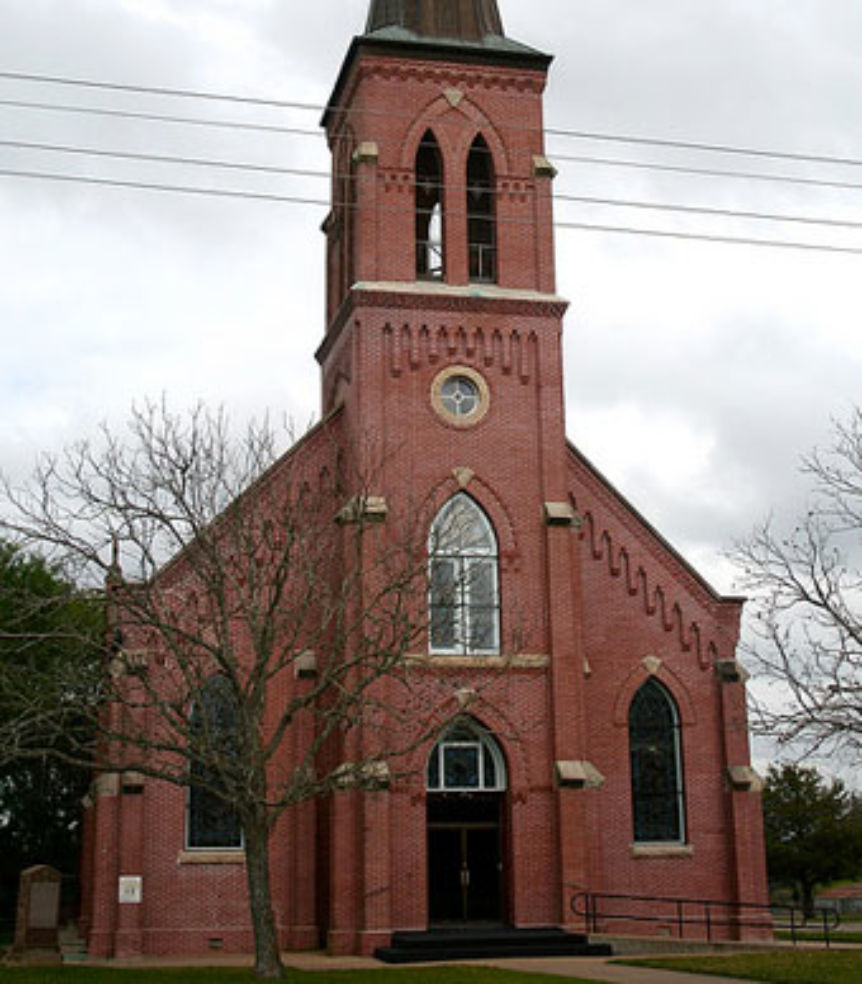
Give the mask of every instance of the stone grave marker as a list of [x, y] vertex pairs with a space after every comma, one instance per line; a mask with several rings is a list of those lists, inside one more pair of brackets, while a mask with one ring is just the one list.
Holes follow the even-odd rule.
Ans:
[[60, 955], [58, 939], [59, 915], [62, 877], [59, 871], [48, 866], [34, 866], [23, 871], [20, 876], [15, 937], [10, 957], [14, 962], [31, 963], [60, 963]]

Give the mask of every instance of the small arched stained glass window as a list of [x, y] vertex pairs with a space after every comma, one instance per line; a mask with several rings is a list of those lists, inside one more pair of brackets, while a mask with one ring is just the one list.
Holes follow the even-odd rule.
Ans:
[[685, 838], [683, 773], [678, 709], [669, 692], [657, 680], [649, 679], [635, 694], [629, 712], [629, 734], [634, 832], [634, 842], [656, 843], [669, 842], [682, 843]]

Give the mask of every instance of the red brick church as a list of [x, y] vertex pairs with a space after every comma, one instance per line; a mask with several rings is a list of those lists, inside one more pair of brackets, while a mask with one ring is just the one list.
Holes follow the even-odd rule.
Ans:
[[[430, 502], [427, 631], [411, 660], [436, 686], [475, 694], [448, 730], [412, 753], [411, 769], [382, 789], [289, 810], [270, 847], [279, 943], [287, 949], [326, 946], [337, 953], [369, 953], [397, 931], [470, 924], [584, 928], [569, 904], [577, 892], [761, 903], [766, 893], [759, 782], [750, 767], [744, 678], [735, 656], [742, 600], [718, 595], [565, 437], [561, 340], [567, 303], [555, 291], [552, 199], [555, 171], [543, 145], [543, 95], [551, 57], [505, 36], [496, 0], [372, 0], [365, 33], [352, 40], [322, 121], [333, 155], [332, 210], [324, 225], [327, 244], [326, 334], [319, 348], [323, 422], [285, 459], [317, 469], [345, 452], [366, 475], [374, 465], [373, 508], [396, 511], [412, 500]], [[218, 823], [185, 792], [145, 778], [133, 787], [105, 776], [92, 795], [84, 863], [85, 923], [92, 956], [250, 950], [251, 936], [241, 838], [231, 824]], [[439, 535], [455, 517], [459, 535]], [[667, 930], [644, 922], [642, 932]]]

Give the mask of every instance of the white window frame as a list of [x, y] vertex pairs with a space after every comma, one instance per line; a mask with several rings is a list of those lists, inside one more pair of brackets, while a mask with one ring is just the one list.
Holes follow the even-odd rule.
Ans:
[[[430, 793], [442, 793], [459, 792], [468, 793], [491, 792], [504, 792], [507, 788], [507, 774], [504, 756], [497, 742], [489, 732], [472, 721], [462, 719], [454, 724], [438, 741], [433, 748], [426, 766], [426, 791]], [[477, 754], [479, 779], [478, 785], [472, 786], [445, 785], [445, 751], [451, 748], [460, 748], [475, 749]], [[494, 763], [495, 783], [486, 782], [485, 757], [486, 750]], [[438, 784], [433, 786], [429, 782], [432, 759], [437, 756], [437, 768]], [[473, 737], [450, 740], [449, 735], [462, 730], [469, 731]]]
[[[429, 566], [428, 606], [429, 614], [429, 652], [433, 655], [461, 655], [494, 656], [500, 653], [500, 620], [499, 569], [497, 539], [492, 523], [482, 508], [467, 493], [458, 493], [444, 504], [432, 523], [428, 544]], [[453, 512], [465, 508], [467, 516], [481, 524], [484, 542], [489, 546], [451, 546], [439, 543], [446, 535], [445, 525]], [[455, 599], [452, 605], [441, 605], [435, 597], [435, 566], [450, 562], [454, 568]], [[480, 609], [491, 614], [491, 640], [487, 646], [477, 646], [472, 643], [472, 611]], [[433, 636], [434, 613], [451, 607], [453, 646], [436, 645]], [[487, 568], [490, 572], [490, 604], [480, 605], [471, 596], [472, 571]], [[453, 538], [458, 538], [457, 530]]]

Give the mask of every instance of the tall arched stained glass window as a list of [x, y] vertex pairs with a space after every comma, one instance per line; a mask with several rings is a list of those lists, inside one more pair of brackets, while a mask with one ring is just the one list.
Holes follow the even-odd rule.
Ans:
[[236, 750], [237, 708], [228, 681], [224, 676], [214, 676], [205, 682], [191, 714], [190, 723], [190, 776], [188, 800], [188, 820], [187, 843], [190, 849], [236, 849], [242, 846], [241, 827], [237, 813], [226, 799], [216, 791], [224, 789], [223, 771], [235, 758]]
[[629, 710], [629, 733], [634, 831], [634, 842], [684, 842], [685, 836], [683, 776], [679, 716], [676, 703], [663, 685], [651, 678], [635, 694]]
[[492, 525], [483, 510], [467, 494], [459, 493], [447, 502], [434, 520], [429, 540], [430, 616], [430, 651], [435, 654], [464, 654], [491, 655], [499, 652], [498, 552], [496, 539]]

